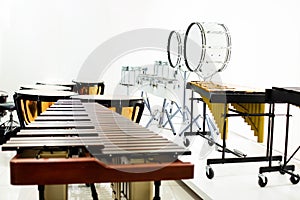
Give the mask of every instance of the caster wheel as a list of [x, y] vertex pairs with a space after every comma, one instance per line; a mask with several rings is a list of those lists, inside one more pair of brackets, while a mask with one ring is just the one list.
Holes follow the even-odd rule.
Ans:
[[291, 183], [296, 184], [298, 183], [300, 179], [299, 176], [300, 175], [294, 176], [292, 175], [290, 178]]
[[263, 177], [259, 176], [259, 178], [258, 183], [260, 187], [265, 187], [266, 186], [268, 181], [267, 177]]
[[214, 176], [214, 172], [212, 168], [208, 166], [206, 171], [206, 175], [208, 179], [212, 179]]
[[210, 137], [209, 139], [211, 139], [207, 141], [210, 147], [211, 146], [212, 146], [216, 143], [212, 140], [214, 139]]
[[185, 147], [187, 147], [191, 144], [190, 143], [189, 139], [185, 138], [183, 143]]
[[[282, 170], [278, 170], [280, 171], [278, 172], [282, 175], [284, 175], [286, 172]], [[279, 167], [280, 165], [281, 169], [283, 169], [283, 167], [280, 161], [279, 163]]]
[[286, 173], [282, 170], [279, 170], [279, 172], [282, 176], [283, 175]]

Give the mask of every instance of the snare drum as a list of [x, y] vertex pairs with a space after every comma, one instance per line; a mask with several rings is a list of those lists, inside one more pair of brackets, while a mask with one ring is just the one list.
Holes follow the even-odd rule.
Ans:
[[142, 68], [140, 67], [124, 66], [122, 66], [121, 75], [121, 79], [120, 84], [126, 86], [134, 86], [137, 81], [138, 76], [141, 74], [142, 70]]
[[199, 72], [204, 79], [213, 76], [215, 73], [220, 72], [226, 67], [230, 59], [231, 51], [231, 38], [227, 28], [224, 24], [214, 23], [204, 23], [194, 22], [189, 25], [185, 34], [184, 41], [184, 45], [183, 52], [185, 64], [187, 68], [191, 71], [195, 72]]

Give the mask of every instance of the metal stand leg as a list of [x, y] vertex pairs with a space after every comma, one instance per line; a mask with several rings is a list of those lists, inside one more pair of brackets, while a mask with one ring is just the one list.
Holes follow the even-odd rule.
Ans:
[[161, 114], [159, 121], [159, 127], [162, 127], [163, 122], [164, 118], [165, 109], [166, 105], [166, 100], [164, 97], [163, 104]]
[[153, 199], [154, 200], [160, 200], [160, 191], [161, 181], [154, 181], [155, 189], [155, 195]]
[[[183, 117], [183, 111], [182, 113], [181, 109], [176, 102], [171, 101], [173, 102], [170, 103], [174, 102], [172, 103], [175, 104], [177, 108], [177, 109], [172, 115], [168, 115], [170, 116], [170, 120], [174, 119], [172, 118], [176, 116], [179, 111]], [[168, 124], [166, 123], [169, 123], [169, 121], [166, 121], [163, 125], [162, 127], [164, 127]]]
[[146, 126], [144, 127], [148, 128], [149, 126], [155, 118], [157, 113], [156, 112], [152, 115], [151, 116], [151, 117]]
[[174, 135], [176, 135], [176, 133], [172, 122], [169, 114], [168, 113], [168, 112], [165, 108], [165, 113], [166, 115], [171, 128]]
[[[197, 125], [198, 129], [201, 129], [201, 127], [198, 122], [197, 120], [193, 120], [194, 122], [192, 123], [195, 123]], [[192, 117], [191, 113], [187, 107], [186, 110]], [[205, 120], [206, 119], [204, 119], [203, 124], [205, 124]], [[202, 115], [198, 115], [197, 118], [198, 118]], [[205, 116], [202, 117], [206, 118], [205, 117]]]
[[[192, 136], [197, 134], [197, 132], [192, 132], [191, 128], [190, 131], [191, 132], [184, 132], [187, 130], [192, 127], [189, 125], [191, 124], [188, 125], [183, 129], [179, 135], [180, 137], [183, 133], [185, 137], [186, 136]], [[196, 118], [192, 119], [192, 123], [191, 121], [192, 124], [197, 122], [197, 121], [201, 116], [202, 115], [198, 115]]]
[[145, 101], [144, 102], [145, 105], [149, 111], [149, 112], [152, 117], [152, 113], [150, 104], [149, 99], [146, 93], [144, 98], [144, 92], [142, 92], [141, 95], [141, 97], [143, 97]]
[[44, 195], [45, 186], [43, 185], [38, 185], [39, 196], [39, 200], [45, 200]]
[[90, 186], [93, 200], [98, 200], [98, 196], [94, 183], [91, 183]]

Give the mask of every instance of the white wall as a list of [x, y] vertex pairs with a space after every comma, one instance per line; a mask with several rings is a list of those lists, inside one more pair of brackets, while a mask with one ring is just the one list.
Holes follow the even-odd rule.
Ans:
[[[275, 86], [300, 86], [299, 76], [300, 72], [300, 14], [298, 10], [300, 5], [297, 0], [253, 0], [249, 1], [229, 0], [192, 0], [188, 1], [170, 0], [161, 1], [157, 0], [152, 1], [130, 0], [125, 1], [67, 0], [50, 0], [46, 1], [34, 0], [0, 0], [0, 90], [5, 90], [11, 94], [23, 84], [52, 80], [69, 81], [76, 78], [81, 67], [88, 55], [103, 42], [118, 34], [138, 28], [150, 28], [179, 29], [184, 30], [192, 21], [217, 22], [226, 24], [231, 32], [232, 40], [232, 57], [229, 67], [221, 74], [224, 82], [265, 88]], [[119, 81], [109, 82], [120, 75], [120, 65], [130, 65], [134, 62], [142, 64], [148, 64], [154, 61], [152, 56], [139, 56], [129, 63], [129, 59], [124, 59], [113, 64], [110, 70], [115, 69], [115, 73], [111, 72], [103, 78], [106, 82], [107, 88], [109, 93], [109, 85], [115, 85]], [[300, 136], [295, 134], [293, 140], [298, 142]], [[300, 120], [299, 113], [296, 119]]]

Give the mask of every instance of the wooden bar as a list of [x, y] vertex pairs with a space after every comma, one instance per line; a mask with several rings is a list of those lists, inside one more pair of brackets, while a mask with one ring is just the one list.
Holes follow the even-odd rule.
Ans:
[[41, 112], [41, 116], [88, 116], [88, 114], [84, 111], [77, 111], [79, 112], [71, 111], [46, 111], [42, 113]]
[[37, 121], [90, 121], [90, 118], [87, 116], [39, 116], [34, 120]]
[[61, 107], [57, 108], [58, 107], [50, 107], [46, 110], [49, 111], [85, 111], [85, 109], [81, 107], [78, 108], [74, 107], [65, 108]]

